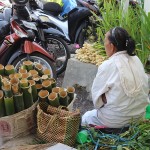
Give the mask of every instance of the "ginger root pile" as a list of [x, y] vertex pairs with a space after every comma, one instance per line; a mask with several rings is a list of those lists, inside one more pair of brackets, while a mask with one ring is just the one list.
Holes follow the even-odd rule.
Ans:
[[96, 45], [94, 45], [86, 43], [85, 43], [82, 48], [76, 50], [76, 53], [75, 58], [81, 61], [81, 62], [90, 63], [94, 64], [98, 66], [106, 59], [106, 55], [104, 49], [104, 47], [99, 45], [94, 44]]

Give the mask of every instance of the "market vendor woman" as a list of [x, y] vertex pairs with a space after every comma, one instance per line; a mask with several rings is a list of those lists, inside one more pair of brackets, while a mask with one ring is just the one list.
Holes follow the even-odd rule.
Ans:
[[106, 53], [109, 59], [105, 61], [99, 66], [98, 71], [93, 83], [92, 88], [92, 98], [95, 109], [87, 112], [83, 115], [82, 120], [82, 125], [86, 125], [89, 124], [106, 126], [109, 128], [118, 128], [126, 126], [130, 123], [132, 119], [136, 120], [144, 116], [146, 106], [149, 102], [148, 91], [149, 93], [148, 82], [148, 78], [145, 72], [142, 64], [138, 57], [134, 54], [135, 48], [135, 42], [131, 37], [126, 30], [120, 27], [115, 27], [106, 33], [105, 36], [104, 42]]

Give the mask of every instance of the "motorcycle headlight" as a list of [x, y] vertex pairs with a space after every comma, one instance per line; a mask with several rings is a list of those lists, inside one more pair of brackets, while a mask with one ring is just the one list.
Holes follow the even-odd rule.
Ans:
[[39, 19], [43, 22], [50, 22], [50, 19], [46, 16], [41, 16], [43, 15], [39, 16]]

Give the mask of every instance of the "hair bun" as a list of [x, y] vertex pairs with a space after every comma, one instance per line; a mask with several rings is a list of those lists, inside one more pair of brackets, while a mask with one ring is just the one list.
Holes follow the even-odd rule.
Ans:
[[134, 54], [135, 46], [135, 42], [131, 37], [130, 35], [126, 41], [127, 53], [132, 56], [132, 55], [136, 55]]

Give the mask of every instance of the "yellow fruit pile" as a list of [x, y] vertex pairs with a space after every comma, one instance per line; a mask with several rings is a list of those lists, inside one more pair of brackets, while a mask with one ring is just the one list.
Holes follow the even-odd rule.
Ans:
[[76, 50], [76, 53], [75, 58], [81, 61], [86, 63], [90, 63], [94, 64], [98, 66], [106, 59], [106, 56], [104, 56], [100, 55], [100, 51], [93, 47], [93, 45], [86, 43], [85, 43], [82, 48]]

